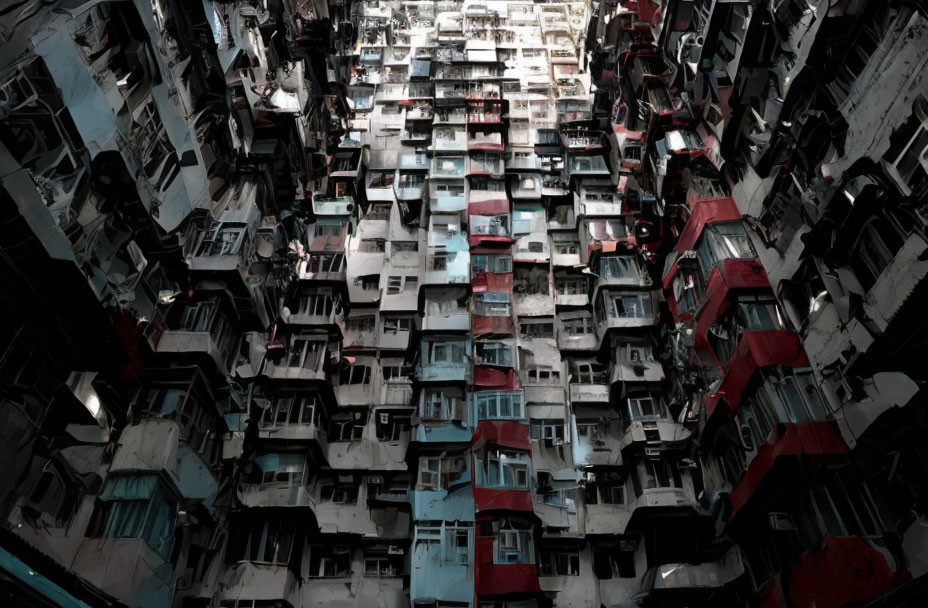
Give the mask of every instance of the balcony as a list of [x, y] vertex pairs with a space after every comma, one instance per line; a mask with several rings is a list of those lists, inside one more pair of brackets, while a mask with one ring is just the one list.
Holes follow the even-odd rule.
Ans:
[[[325, 364], [330, 355], [328, 348], [328, 334], [294, 334], [288, 338], [284, 338], [283, 342], [273, 343], [265, 346], [274, 354], [269, 353], [265, 371], [265, 375], [269, 378], [283, 380], [313, 380], [321, 382], [327, 382], [327, 374], [325, 370]], [[253, 342], [258, 339], [258, 334], [252, 334]]]
[[603, 365], [593, 362], [573, 362], [571, 368], [568, 382], [570, 400], [572, 404], [608, 404], [610, 391], [608, 366]]
[[590, 156], [584, 156], [570, 155], [568, 169], [570, 177], [589, 176], [610, 176], [610, 171], [603, 157], [598, 155]]
[[348, 196], [329, 198], [313, 196], [313, 208], [314, 212], [317, 217], [351, 217], [354, 202], [353, 198]]
[[410, 154], [400, 154], [398, 158], [398, 170], [405, 171], [428, 171], [430, 167], [430, 162], [427, 156], [423, 153], [416, 153]]
[[587, 311], [561, 312], [557, 317], [557, 344], [559, 349], [566, 350], [592, 350], [597, 348], [599, 341], [594, 331], [592, 315]]
[[[157, 323], [152, 338], [155, 352], [184, 356], [196, 355], [206, 357], [212, 361], [217, 371], [224, 374], [227, 369], [235, 338], [226, 308], [224, 296], [218, 296], [211, 298], [202, 298], [198, 301], [189, 302], [177, 301], [171, 305], [165, 316], [164, 326], [159, 334]], [[200, 296], [210, 293], [204, 290]]]
[[466, 331], [470, 329], [470, 312], [466, 304], [467, 292], [461, 288], [437, 288], [426, 291], [424, 314], [422, 320], [422, 331]]
[[344, 282], [346, 278], [346, 262], [344, 253], [327, 253], [311, 252], [297, 263], [297, 275], [300, 280], [311, 281]]
[[[575, 465], [588, 467], [593, 466], [619, 466], [623, 465], [621, 434], [622, 421], [618, 412], [598, 406], [605, 402], [596, 400], [590, 405], [583, 405], [582, 400], [572, 405], [576, 418], [575, 427], [576, 433], [572, 438], [572, 455]], [[603, 490], [600, 502], [608, 500], [611, 495]]]
[[538, 156], [533, 153], [514, 153], [506, 163], [506, 171], [540, 171], [542, 168], [542, 161]]
[[444, 126], [433, 126], [433, 142], [432, 149], [437, 152], [466, 152], [468, 148], [467, 134], [464, 129]]
[[423, 340], [421, 350], [423, 359], [419, 366], [418, 379], [423, 382], [468, 382], [471, 378], [470, 362], [471, 348], [469, 340], [462, 340], [456, 339], [439, 341], [439, 337], [435, 336], [434, 340]]
[[607, 288], [601, 291], [601, 298], [597, 298], [594, 302], [597, 324], [597, 331], [600, 336], [604, 336], [609, 330], [651, 326], [658, 323], [659, 317], [655, 292], [648, 291], [640, 292], [619, 291]]
[[432, 157], [429, 175], [429, 179], [458, 178], [462, 178], [466, 176], [466, 158], [459, 156], [442, 156], [433, 158]]
[[394, 193], [398, 201], [417, 201], [422, 199], [424, 190], [425, 180], [421, 174], [403, 173], [398, 169], [394, 181]]
[[471, 151], [491, 151], [502, 152], [505, 147], [501, 133], [485, 133], [475, 132], [469, 134], [467, 141], [467, 149]]

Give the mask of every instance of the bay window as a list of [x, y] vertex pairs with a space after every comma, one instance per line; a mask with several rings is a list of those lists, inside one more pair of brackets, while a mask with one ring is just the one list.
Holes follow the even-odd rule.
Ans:
[[474, 314], [481, 316], [510, 316], [510, 297], [508, 293], [501, 293], [483, 292], [474, 295]]
[[469, 483], [470, 478], [468, 470], [468, 459], [466, 455], [445, 455], [443, 456], [422, 456], [419, 460], [419, 475], [417, 484], [421, 489], [436, 490], [440, 489], [451, 490], [462, 484]]
[[512, 346], [501, 342], [487, 342], [485, 343], [476, 343], [477, 362], [484, 365], [505, 366], [512, 367]]
[[708, 282], [710, 275], [719, 262], [729, 258], [748, 259], [756, 257], [749, 237], [745, 231], [741, 220], [710, 223], [705, 226], [696, 246], [696, 253], [701, 265], [704, 280]]
[[522, 391], [484, 391], [472, 393], [477, 412], [478, 419], [482, 420], [499, 419], [524, 419], [524, 407]]
[[487, 454], [486, 468], [487, 476], [487, 487], [525, 489], [529, 489], [530, 467], [531, 459], [529, 454], [519, 451], [499, 449], [490, 449]]
[[170, 558], [173, 546], [177, 509], [177, 501], [156, 474], [109, 477], [103, 487], [88, 529], [88, 538], [136, 538], [144, 540], [148, 546], [165, 560]]
[[426, 389], [425, 395], [420, 408], [420, 417], [424, 420], [467, 421], [464, 393], [462, 389], [450, 387], [440, 389]]

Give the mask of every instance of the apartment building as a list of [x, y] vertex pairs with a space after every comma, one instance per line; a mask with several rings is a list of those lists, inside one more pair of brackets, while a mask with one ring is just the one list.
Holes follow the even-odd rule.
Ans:
[[1, 359], [0, 597], [5, 605], [172, 608], [703, 608], [915, 608], [928, 602], [928, 501], [924, 379], [928, 174], [928, 10], [914, 2], [643, 0], [540, 2], [497, 0], [308, 0], [252, 1], [93, 0], [82, 3], [0, 3], [0, 264], [5, 318]]

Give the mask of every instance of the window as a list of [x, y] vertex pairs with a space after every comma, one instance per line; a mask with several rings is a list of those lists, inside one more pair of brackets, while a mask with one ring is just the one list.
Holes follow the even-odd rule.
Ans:
[[346, 329], [351, 332], [357, 334], [373, 331], [376, 319], [375, 315], [365, 315], [361, 316], [349, 317], [346, 321]]
[[612, 295], [607, 292], [603, 295], [606, 300], [607, 312], [608, 316], [612, 318], [629, 319], [635, 318], [646, 319], [651, 319], [654, 315], [652, 307], [651, 293]]
[[145, 540], [149, 547], [167, 561], [170, 557], [173, 546], [177, 504], [163, 483], [154, 475], [122, 475], [108, 477], [99, 497], [88, 531], [88, 536], [96, 538], [137, 538]]
[[368, 186], [371, 188], [385, 188], [392, 187], [395, 174], [392, 172], [372, 172], [372, 176]]
[[928, 102], [923, 96], [918, 95], [913, 104], [913, 113], [910, 119], [900, 130], [902, 145], [892, 145], [885, 157], [896, 174], [905, 193], [909, 195], [914, 193], [928, 181]]
[[636, 258], [629, 256], [610, 256], [601, 258], [599, 272], [604, 278], [613, 279], [625, 279], [640, 280], [639, 269]]
[[579, 253], [580, 246], [578, 242], [566, 241], [557, 241], [554, 245], [554, 250], [557, 255], [578, 255]]
[[244, 225], [214, 223], [209, 229], [198, 231], [194, 256], [234, 255], [239, 253], [245, 240], [246, 230]]
[[495, 419], [524, 419], [523, 402], [523, 396], [521, 391], [483, 391], [473, 393], [473, 397], [476, 407], [478, 418], [482, 420]]
[[558, 295], [587, 295], [588, 291], [588, 286], [586, 278], [574, 277], [560, 277], [556, 279], [555, 287]]
[[329, 441], [357, 441], [362, 438], [364, 428], [367, 419], [366, 412], [360, 411], [353, 412], [340, 412], [332, 416], [328, 437]]
[[320, 486], [320, 501], [336, 504], [350, 505], [357, 504], [359, 491], [358, 485], [349, 483], [325, 483]]
[[660, 396], [644, 395], [639, 396], [629, 396], [628, 401], [628, 407], [629, 417], [632, 421], [662, 416], [665, 413]]
[[663, 459], [652, 459], [648, 458], [639, 462], [638, 469], [643, 489], [648, 489], [682, 487], [677, 478], [678, 474], [672, 470], [670, 463]]
[[343, 368], [340, 373], [339, 381], [339, 385], [355, 385], [362, 384], [366, 385], [371, 383], [371, 367], [360, 363], [355, 363]]
[[399, 441], [409, 430], [411, 426], [411, 419], [410, 414], [406, 411], [378, 411], [376, 414], [376, 436], [379, 441]]
[[559, 442], [563, 442], [565, 434], [564, 429], [564, 421], [553, 419], [532, 419], [530, 422], [530, 436], [532, 439], [541, 440], [550, 445], [555, 445]]
[[429, 356], [428, 360], [430, 364], [453, 363], [463, 363], [465, 354], [465, 342], [461, 341], [451, 341], [441, 342], [429, 341], [428, 346]]
[[747, 259], [756, 257], [749, 238], [740, 221], [731, 221], [729, 222], [718, 222], [706, 225], [696, 247], [696, 252], [702, 269], [704, 281], [708, 281], [712, 272], [720, 261], [731, 258]]
[[362, 253], [381, 253], [385, 252], [386, 241], [382, 239], [361, 239], [359, 246], [358, 251]]
[[441, 456], [423, 456], [419, 458], [419, 477], [418, 486], [423, 489], [436, 490], [440, 489], [451, 490], [462, 484], [470, 483], [470, 474], [467, 469], [467, 455], [443, 455]]
[[307, 337], [297, 336], [292, 336], [286, 362], [288, 367], [296, 367], [311, 370], [315, 370], [319, 369], [322, 355], [325, 351], [325, 342], [318, 340], [313, 340]]
[[232, 339], [233, 329], [227, 317], [221, 309], [219, 297], [213, 299], [187, 304], [183, 309], [177, 329], [182, 331], [201, 332], [208, 332], [216, 346], [222, 352], [226, 352]]
[[554, 338], [554, 327], [553, 322], [536, 322], [528, 319], [520, 320], [519, 326], [521, 336], [525, 338]]
[[546, 367], [534, 366], [536, 367], [523, 368], [524, 375], [526, 384], [560, 384], [560, 370]]
[[473, 274], [490, 273], [509, 273], [512, 271], [511, 256], [503, 255], [475, 254], [471, 256], [471, 266]]
[[420, 417], [424, 420], [465, 421], [467, 417], [463, 390], [448, 387], [440, 390], [432, 389], [427, 389], [420, 410]]
[[609, 374], [607, 366], [597, 363], [571, 362], [571, 373], [569, 379], [569, 384], [607, 384], [609, 380]]
[[571, 318], [562, 320], [562, 330], [568, 337], [588, 335], [593, 333], [592, 319], [588, 316], [580, 316], [582, 317]]
[[525, 489], [529, 489], [530, 465], [530, 456], [524, 452], [509, 450], [491, 450], [487, 454], [487, 487]]
[[321, 253], [311, 252], [307, 264], [306, 269], [310, 274], [323, 273], [338, 273], [343, 271], [345, 259], [344, 253]]
[[476, 343], [477, 362], [484, 365], [505, 366], [512, 367], [512, 348], [507, 344], [499, 342], [489, 342], [485, 343]]
[[860, 480], [860, 475], [849, 468], [830, 472], [799, 499], [794, 518], [800, 533], [800, 538], [805, 550], [812, 550], [818, 547], [825, 535], [830, 534], [838, 536], [879, 536], [884, 529], [874, 501], [865, 482]]
[[210, 442], [210, 432], [219, 417], [201, 402], [185, 383], [182, 389], [180, 385], [158, 383], [145, 387], [137, 398], [136, 407], [147, 414], [159, 418], [175, 420], [179, 427], [181, 437], [192, 448], [199, 453], [204, 453], [208, 450]]
[[403, 555], [384, 550], [367, 549], [364, 555], [364, 577], [391, 577], [400, 576], [403, 572]]
[[481, 316], [510, 316], [509, 293], [502, 293], [482, 292], [474, 295], [474, 314]]
[[444, 531], [442, 543], [442, 561], [455, 564], [467, 564], [470, 544], [471, 531], [469, 527], [457, 526], [446, 526]]
[[339, 578], [350, 576], [351, 572], [351, 551], [347, 546], [310, 546], [309, 570], [308, 575], [312, 577]]
[[827, 420], [827, 415], [825, 406], [811, 370], [787, 368], [762, 369], [764, 382], [758, 386], [749, 400], [750, 406], [746, 409], [745, 418], [751, 429], [755, 446], [764, 442], [776, 424]]
[[346, 225], [343, 223], [317, 223], [314, 226], [314, 236], [323, 236], [336, 237], [341, 235]]
[[[260, 428], [269, 428], [302, 424], [311, 424], [319, 419], [317, 414], [318, 396], [314, 393], [306, 394], [293, 392], [275, 395], [269, 407], [262, 412]], [[319, 412], [323, 411], [320, 406]]]
[[401, 292], [402, 286], [402, 276], [389, 276], [387, 283], [387, 294], [397, 294]]
[[541, 549], [539, 553], [538, 572], [539, 576], [579, 576], [580, 572], [579, 550], [572, 548], [570, 549], [553, 549], [549, 550]]
[[336, 302], [332, 295], [325, 294], [303, 294], [300, 298], [297, 310], [297, 314], [329, 317], [336, 307]]
[[384, 320], [383, 332], [387, 333], [410, 332], [412, 324], [412, 319], [405, 317], [395, 318], [397, 317], [385, 317]]
[[244, 561], [278, 565], [288, 565], [295, 535], [295, 527], [279, 518], [275, 518], [265, 521], [242, 521], [231, 527], [231, 536], [228, 546], [227, 560], [231, 562]]
[[257, 456], [247, 471], [245, 478], [246, 483], [255, 484], [284, 483], [290, 485], [302, 485], [305, 462], [305, 458], [302, 454], [288, 453], [274, 453]]
[[511, 520], [503, 520], [502, 522], [490, 524], [499, 529], [496, 533], [496, 555], [495, 564], [530, 564], [534, 562], [533, 532], [529, 524]]

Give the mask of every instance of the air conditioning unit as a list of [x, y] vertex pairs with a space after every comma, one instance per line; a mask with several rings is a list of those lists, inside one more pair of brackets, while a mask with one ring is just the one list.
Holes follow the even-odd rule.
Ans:
[[768, 519], [770, 527], [774, 530], [783, 532], [792, 531], [796, 531], [798, 530], [790, 515], [788, 513], [780, 512], [772, 512], [768, 514]]
[[401, 546], [395, 545], [390, 545], [387, 550], [388, 555], [403, 555], [404, 552]]

